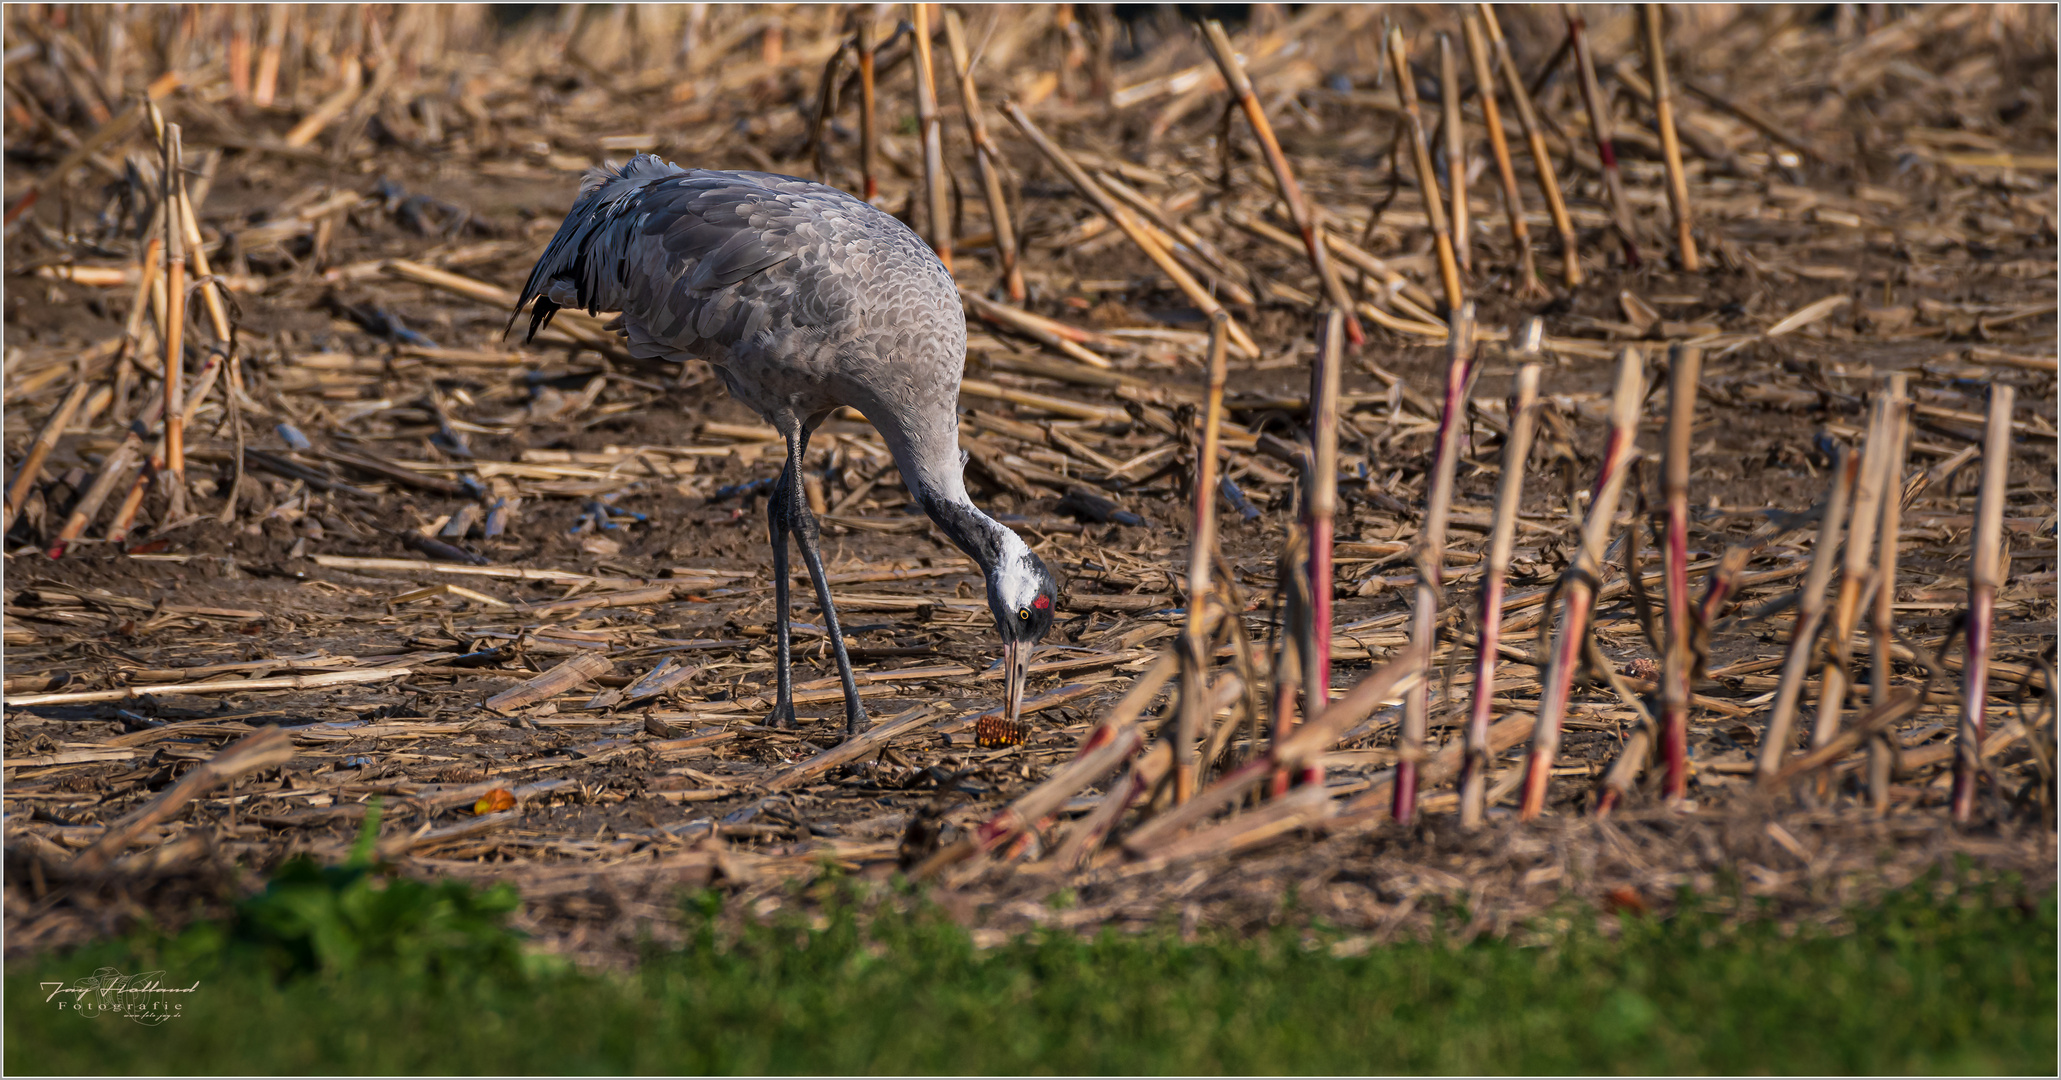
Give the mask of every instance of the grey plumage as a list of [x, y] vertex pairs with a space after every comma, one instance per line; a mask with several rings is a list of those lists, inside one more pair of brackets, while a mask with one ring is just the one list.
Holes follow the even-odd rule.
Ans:
[[[965, 323], [955, 284], [921, 238], [894, 218], [836, 188], [770, 173], [687, 170], [641, 154], [619, 170], [598, 170], [583, 181], [577, 202], [528, 279], [517, 307], [536, 298], [532, 334], [561, 306], [623, 311], [632, 356], [707, 360], [717, 368], [734, 397], [775, 422], [783, 413], [810, 420], [846, 404], [873, 419], [899, 460], [905, 442], [921, 474], [940, 461], [957, 467], [956, 394], [963, 371]], [[911, 486], [931, 487], [945, 477], [908, 474]]]
[[849, 730], [864, 720], [816, 546], [816, 523], [802, 497], [799, 474], [809, 435], [836, 406], [853, 406], [878, 428], [919, 506], [985, 571], [992, 610], [1007, 647], [1010, 710], [1019, 704], [1029, 652], [1051, 624], [1054, 585], [1045, 566], [1016, 535], [973, 506], [965, 493], [957, 436], [957, 399], [967, 343], [964, 316], [951, 275], [919, 237], [899, 221], [841, 190], [777, 174], [684, 169], [641, 154], [622, 167], [597, 170], [585, 177], [574, 205], [522, 288], [515, 315], [532, 302], [531, 337], [562, 307], [621, 311], [630, 352], [641, 358], [705, 359], [715, 367], [734, 397], [763, 415], [788, 441], [788, 464], [768, 508], [775, 554], [779, 691], [774, 722], [792, 719], [788, 664], [786, 539], [791, 532], [809, 566], [845, 686]]

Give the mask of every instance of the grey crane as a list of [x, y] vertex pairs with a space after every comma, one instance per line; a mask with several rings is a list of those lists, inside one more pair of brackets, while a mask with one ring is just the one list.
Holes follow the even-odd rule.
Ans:
[[776, 592], [777, 702], [769, 724], [793, 725], [788, 538], [796, 541], [812, 579], [844, 689], [847, 737], [860, 732], [866, 720], [819, 553], [819, 526], [804, 496], [800, 473], [810, 434], [840, 405], [857, 409], [878, 429], [914, 499], [943, 532], [979, 565], [1004, 649], [1005, 718], [1017, 721], [1031, 654], [1052, 624], [1055, 586], [1046, 566], [1016, 533], [973, 506], [964, 484], [956, 407], [966, 348], [965, 320], [952, 277], [922, 240], [899, 220], [838, 189], [778, 174], [684, 169], [642, 153], [623, 166], [598, 168], [584, 178], [573, 207], [529, 276], [509, 324], [531, 303], [530, 338], [562, 307], [621, 311], [630, 353], [637, 358], [706, 359], [735, 398], [759, 412], [786, 440], [787, 461], [768, 504]]

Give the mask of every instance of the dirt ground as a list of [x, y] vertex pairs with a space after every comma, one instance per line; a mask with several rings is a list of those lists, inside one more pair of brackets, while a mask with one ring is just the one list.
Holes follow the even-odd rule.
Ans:
[[[924, 717], [883, 749], [781, 785], [774, 778], [837, 745], [844, 713], [812, 597], [797, 591], [798, 729], [770, 730], [772, 593], [762, 494], [781, 454], [705, 365], [631, 361], [606, 337], [516, 344], [506, 310], [389, 259], [511, 291], [559, 222], [584, 167], [641, 140], [682, 164], [814, 174], [807, 125], [836, 29], [809, 8], [787, 14], [785, 58], [739, 9], [708, 16], [735, 63], [699, 58], [677, 79], [606, 18], [474, 27], [471, 47], [418, 58], [392, 26], [400, 74], [365, 74], [387, 95], [296, 150], [286, 140], [328, 91], [312, 60], [270, 108], [240, 99], [216, 58], [160, 103], [213, 175], [197, 216], [231, 296], [239, 367], [188, 426], [187, 520], [153, 484], [133, 532], [109, 542], [105, 515], [52, 559], [61, 525], [157, 382], [145, 362], [125, 384], [110, 362], [130, 316], [140, 196], [90, 165], [8, 230], [6, 445], [11, 470], [81, 374], [114, 398], [64, 430], [6, 537], [6, 935], [11, 954], [213, 909], [294, 853], [340, 858], [378, 800], [383, 852], [406, 872], [511, 878], [526, 891], [525, 923], [563, 950], [602, 957], [667, 926], [676, 890], [714, 882], [771, 905], [829, 863], [872, 877], [915, 866], [1050, 776], [1179, 633], [1191, 508], [1189, 442], [1201, 381], [1205, 316], [988, 105], [1020, 228], [1030, 311], [1088, 331], [1098, 368], [972, 314], [964, 412], [975, 498], [1020, 530], [1063, 581], [1058, 625], [1032, 676], [1033, 734], [1020, 748], [976, 747], [970, 718], [998, 704], [997, 646], [977, 570], [915, 511], [870, 426], [834, 418], [808, 459], [841, 616], [874, 721]], [[1605, 439], [1614, 354], [1642, 350], [1650, 390], [1621, 535], [1657, 509], [1667, 343], [1693, 340], [1705, 355], [1694, 442], [1692, 587], [1729, 546], [1753, 546], [1745, 587], [1718, 620], [1692, 726], [1690, 802], [1663, 808], [1649, 782], [1608, 820], [1588, 814], [1639, 713], [1598, 678], [1577, 689], [1544, 821], [1518, 824], [1508, 793], [1481, 833], [1458, 831], [1451, 789], [1428, 791], [1421, 823], [1403, 828], [1352, 802], [1395, 766], [1396, 708], [1362, 722], [1321, 761], [1340, 814], [1232, 850], [1135, 860], [1114, 846], [1075, 874], [1042, 871], [1044, 847], [1121, 775], [1073, 793], [1029, 847], [953, 867], [938, 894], [987, 930], [1157, 922], [1258, 926], [1288, 897], [1378, 942], [1464, 901], [1478, 932], [1507, 930], [1567, 894], [1621, 908], [1664, 905], [1677, 887], [1771, 898], [1817, 916], [1962, 857], [2052, 887], [2055, 588], [2055, 116], [2053, 16], [1925, 8], [1854, 25], [1801, 8], [1684, 16], [1670, 31], [1677, 71], [1744, 109], [1682, 94], [1702, 269], [1679, 269], [1631, 20], [1595, 8], [1594, 46], [1613, 100], [1642, 261], [1625, 264], [1589, 142], [1560, 157], [1587, 280], [1570, 290], [1523, 151], [1516, 164], [1546, 296], [1522, 296], [1492, 158], [1471, 104], [1477, 319], [1498, 334], [1544, 319], [1547, 413], [1528, 475], [1507, 619], [1534, 607], [1568, 564]], [[1958, 665], [1895, 733], [1903, 753], [1886, 818], [1867, 810], [1864, 769], [1846, 759], [1817, 793], [1760, 793], [1751, 774], [1838, 447], [1860, 447], [1869, 399], [1889, 371], [1908, 371], [1916, 412], [1895, 617], [1906, 641], [1936, 649], [1963, 615], [1988, 387], [2017, 387], [1988, 724], [2003, 733], [1974, 826], [1945, 818]], [[1231, 308], [1260, 350], [1230, 363], [1231, 477], [1254, 511], [1220, 500], [1221, 544], [1264, 668], [1297, 465], [1267, 450], [1304, 443], [1320, 284], [1300, 253], [1232, 223], [1276, 207], [1265, 162], [1220, 90], [1153, 136], [1173, 94], [1118, 108], [1094, 100], [1095, 35], [1114, 33], [1113, 85], [1132, 88], [1210, 60], [1172, 16], [1064, 26], [1038, 8], [999, 16], [983, 92], [1028, 100], [1044, 72], [1060, 78], [1032, 114], [1065, 147], [1135, 187], [1239, 266], [1259, 300]], [[1340, 687], [1406, 644], [1414, 564], [1447, 350], [1438, 340], [1369, 323], [1344, 375], [1334, 657]], [[1291, 56], [1250, 63], [1310, 199], [1418, 289], [1439, 291], [1431, 234], [1376, 60], [1379, 19], [1262, 13], [1233, 34]], [[1474, 581], [1499, 475], [1512, 350], [1486, 343], [1458, 483], [1433, 741], [1445, 745], [1471, 700]], [[56, 65], [57, 38], [10, 9], [6, 196], [11, 207], [92, 124]], [[292, 736], [292, 758], [186, 803], [96, 874], [73, 856], [233, 740], [271, 726]], [[952, 79], [942, 79], [944, 141], [958, 182], [956, 272], [963, 286], [999, 296], [994, 250]], [[881, 204], [928, 230], [907, 64], [881, 75]], [[1596, 643], [1644, 695], [1655, 653], [1626, 593], [1598, 606]], [[1493, 688], [1499, 717], [1536, 708], [1540, 637], [1519, 625]], [[1588, 127], [1571, 61], [1538, 96], [1561, 148]], [[580, 656], [601, 659], [573, 688], [500, 709], [483, 702]], [[1396, 8], [1436, 96], [1434, 29], [1458, 29], [1451, 10]], [[829, 131], [830, 182], [858, 186], [855, 94]], [[1510, 18], [1520, 68], [1536, 73], [1560, 39], [1544, 14]], [[1266, 749], [1242, 727], [1226, 743], [1226, 766]], [[641, 699], [626, 693], [668, 663], [686, 674]], [[178, 688], [298, 675], [313, 687]], [[1802, 154], [1740, 117], [1769, 115]]]

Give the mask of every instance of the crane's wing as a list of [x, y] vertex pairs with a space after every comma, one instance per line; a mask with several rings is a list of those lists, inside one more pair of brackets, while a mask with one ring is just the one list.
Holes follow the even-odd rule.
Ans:
[[[509, 325], [534, 301], [528, 337], [533, 338], [561, 307], [624, 311], [636, 331], [632, 336], [684, 344], [696, 339], [731, 346], [776, 319], [801, 326], [829, 318], [840, 289], [824, 290], [825, 282], [773, 282], [759, 275], [801, 255], [825, 256], [835, 221], [872, 208], [837, 189], [775, 174], [680, 169], [652, 155], [639, 155], [620, 169], [602, 168], [586, 176], [574, 206], [528, 277]], [[813, 268], [829, 265], [826, 257], [799, 260]]]

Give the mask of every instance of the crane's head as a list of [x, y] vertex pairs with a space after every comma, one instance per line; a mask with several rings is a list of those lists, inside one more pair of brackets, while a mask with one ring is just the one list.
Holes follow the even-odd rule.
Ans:
[[1012, 723], [1019, 718], [1028, 669], [1033, 652], [1052, 626], [1057, 589], [1053, 577], [1043, 561], [1011, 532], [1003, 530], [1007, 535], [999, 556], [986, 573], [987, 596], [1004, 645], [1005, 718]]

